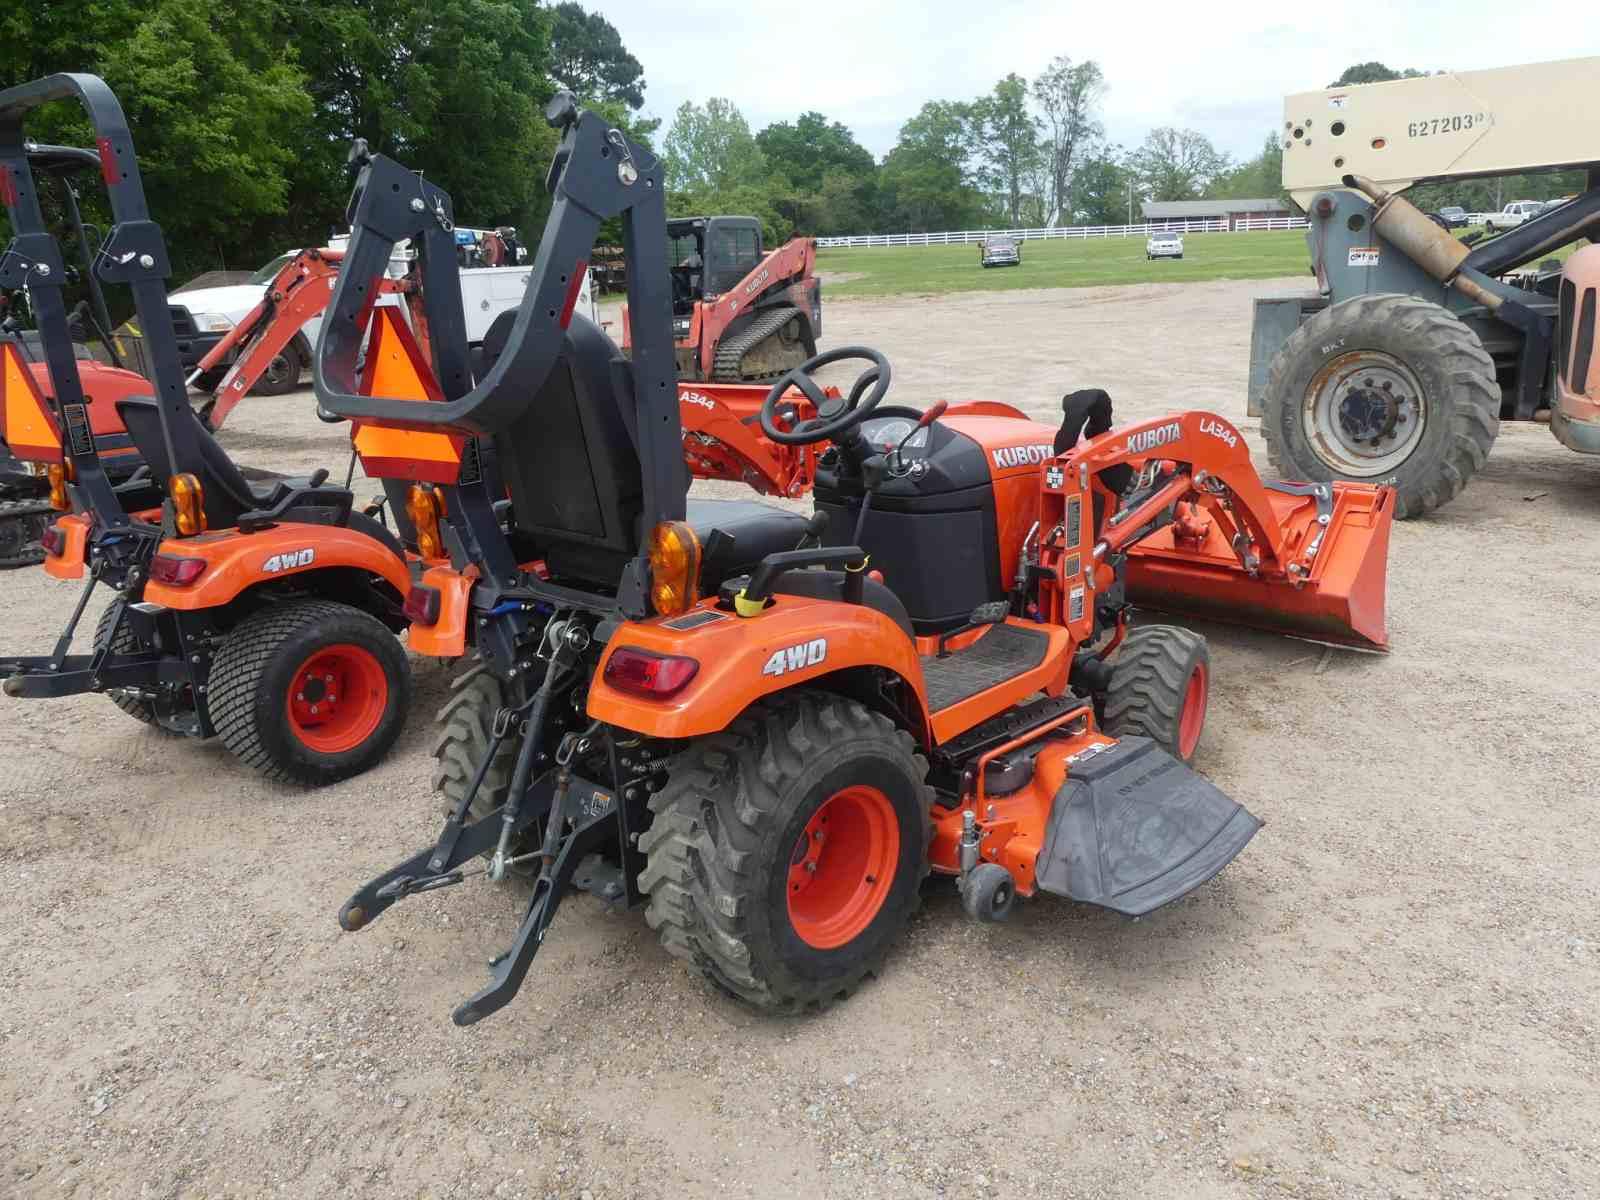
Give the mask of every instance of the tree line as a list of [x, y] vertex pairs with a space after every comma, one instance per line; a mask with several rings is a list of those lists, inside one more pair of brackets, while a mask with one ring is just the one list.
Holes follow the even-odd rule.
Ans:
[[[1237, 162], [1196, 129], [1160, 126], [1133, 147], [1114, 144], [1104, 133], [1106, 82], [1098, 63], [1058, 55], [1032, 80], [1011, 72], [980, 97], [928, 101], [900, 127], [895, 145], [878, 160], [839, 119], [812, 110], [754, 131], [731, 99], [682, 104], [665, 130], [644, 116], [645, 69], [609, 21], [569, 0], [549, 7], [529, 0], [261, 0], [251, 5], [220, 5], [211, 0], [98, 0], [93, 4], [12, 5], [0, 10], [0, 86], [64, 70], [104, 75], [127, 108], [153, 213], [167, 232], [177, 282], [205, 270], [254, 268], [286, 248], [321, 243], [341, 225], [350, 182], [343, 166], [353, 137], [399, 159], [449, 190], [464, 225], [514, 225], [533, 235], [548, 207], [542, 180], [555, 135], [542, 121], [542, 108], [559, 85], [664, 155], [672, 213], [740, 213], [760, 216], [770, 241], [788, 236], [1119, 223], [1138, 219], [1140, 201], [1281, 196], [1282, 142], [1269, 132], [1257, 154]], [[1513, 199], [1544, 199], [1570, 189], [1566, 180], [1545, 176], [1416, 188], [1419, 202], [1485, 209]], [[88, 126], [70, 105], [55, 105], [30, 119], [27, 133], [36, 140], [87, 144]], [[1365, 62], [1349, 69], [1332, 87], [1422, 74]], [[83, 188], [90, 218], [105, 220], [96, 187]]]

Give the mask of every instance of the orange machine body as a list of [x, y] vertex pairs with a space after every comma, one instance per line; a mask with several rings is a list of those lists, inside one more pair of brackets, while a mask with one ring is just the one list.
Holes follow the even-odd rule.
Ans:
[[282, 522], [258, 531], [220, 530], [183, 538], [166, 538], [158, 548], [158, 554], [177, 558], [205, 560], [205, 567], [191, 585], [172, 585], [150, 580], [145, 586], [144, 599], [171, 609], [187, 611], [216, 608], [227, 604], [252, 587], [336, 568], [353, 568], [384, 580], [403, 600], [412, 582], [406, 563], [375, 538], [356, 530], [335, 526]]
[[[0, 436], [19, 460], [51, 464], [63, 461], [62, 436], [52, 399], [53, 392], [46, 364], [25, 362], [16, 341], [0, 342]], [[117, 400], [151, 394], [151, 382], [137, 373], [81, 358], [76, 362], [86, 402], [88, 425], [94, 437], [98, 454], [111, 470], [119, 460], [139, 456], [116, 410]]]

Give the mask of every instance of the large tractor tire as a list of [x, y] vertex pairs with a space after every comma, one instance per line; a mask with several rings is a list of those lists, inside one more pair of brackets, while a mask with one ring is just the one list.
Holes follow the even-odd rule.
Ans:
[[1397, 517], [1410, 518], [1432, 510], [1454, 498], [1485, 461], [1498, 430], [1501, 395], [1493, 361], [1473, 331], [1441, 306], [1405, 294], [1358, 297], [1324, 310], [1302, 324], [1273, 359], [1263, 400], [1261, 426], [1271, 463], [1283, 478], [1308, 481], [1342, 480], [1394, 486]]
[[[433, 788], [444, 798], [446, 814], [453, 812], [468, 789], [493, 740], [493, 728], [497, 712], [522, 700], [488, 664], [476, 663], [452, 680], [450, 697], [437, 713], [438, 737], [434, 750]], [[469, 809], [469, 818], [480, 819], [505, 803], [521, 740], [517, 736], [504, 737]]]
[[1186, 763], [1191, 762], [1202, 734], [1209, 695], [1209, 652], [1204, 638], [1196, 632], [1176, 626], [1152, 625], [1131, 629], [1111, 660], [1111, 678], [1103, 699], [1103, 728], [1112, 737], [1135, 735], [1150, 738], [1170, 755]]
[[793, 1013], [823, 1008], [851, 993], [882, 961], [920, 903], [920, 885], [929, 872], [932, 790], [924, 782], [927, 766], [909, 735], [855, 701], [824, 693], [798, 692], [774, 697], [753, 707], [722, 732], [699, 739], [674, 763], [668, 784], [649, 801], [655, 820], [639, 842], [648, 857], [639, 885], [649, 898], [646, 919], [668, 949], [729, 994], [762, 1009]]
[[[156, 703], [140, 693], [115, 687], [105, 693], [116, 707], [135, 719], [154, 728], [166, 731], [160, 720]], [[141, 646], [130, 628], [125, 624], [118, 627], [115, 636], [111, 637], [111, 623], [116, 607], [112, 606], [102, 612], [95, 629], [94, 644], [97, 651], [106, 645], [109, 639], [111, 653], [128, 654], [138, 652]]]
[[325, 600], [299, 600], [275, 605], [246, 618], [228, 634], [213, 662], [209, 678], [210, 718], [229, 749], [243, 762], [270, 778], [308, 785], [329, 784], [366, 771], [387, 753], [400, 733], [412, 689], [409, 663], [396, 637], [377, 618], [352, 606]]

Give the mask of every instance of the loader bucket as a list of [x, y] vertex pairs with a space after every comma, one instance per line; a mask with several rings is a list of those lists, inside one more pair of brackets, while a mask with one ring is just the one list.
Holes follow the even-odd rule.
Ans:
[[1307, 485], [1268, 485], [1266, 493], [1283, 536], [1286, 564], [1304, 569], [1300, 575], [1247, 570], [1217, 523], [1209, 522], [1202, 536], [1186, 536], [1180, 522], [1164, 526], [1130, 548], [1126, 575], [1128, 599], [1140, 607], [1252, 627], [1326, 644], [1368, 651], [1387, 651], [1386, 602], [1387, 555], [1394, 514], [1394, 492], [1388, 488], [1357, 484], [1316, 484], [1327, 491], [1320, 497]]

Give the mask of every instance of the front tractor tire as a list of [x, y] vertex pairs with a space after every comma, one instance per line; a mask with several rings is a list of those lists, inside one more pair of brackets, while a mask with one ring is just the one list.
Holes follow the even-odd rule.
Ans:
[[1396, 490], [1396, 516], [1408, 519], [1432, 510], [1454, 498], [1486, 460], [1498, 431], [1501, 394], [1493, 361], [1472, 329], [1439, 305], [1407, 295], [1378, 295], [1353, 298], [1313, 315], [1292, 334], [1272, 362], [1263, 399], [1261, 426], [1271, 463], [1283, 478], [1311, 481], [1341, 480], [1390, 485]]
[[1210, 668], [1206, 639], [1191, 630], [1175, 626], [1151, 625], [1131, 629], [1111, 660], [1111, 677], [1102, 701], [1103, 729], [1110, 736], [1119, 738], [1131, 735], [1148, 737], [1169, 754], [1185, 763], [1191, 762], [1200, 740], [1209, 698]]
[[639, 885], [648, 896], [647, 920], [669, 952], [684, 959], [722, 990], [758, 1008], [791, 1014], [819, 1009], [849, 995], [866, 976], [876, 971], [920, 903], [919, 887], [929, 871], [932, 790], [924, 783], [927, 766], [909, 735], [857, 702], [823, 693], [801, 692], [773, 697], [754, 706], [722, 732], [699, 739], [674, 763], [668, 785], [650, 799], [654, 821], [639, 843], [648, 857]]
[[332, 600], [297, 600], [274, 605], [245, 618], [227, 635], [212, 664], [208, 682], [210, 718], [225, 744], [242, 762], [272, 779], [314, 786], [329, 784], [364, 772], [384, 757], [399, 735], [411, 694], [410, 665], [397, 639], [381, 621], [361, 610]]

